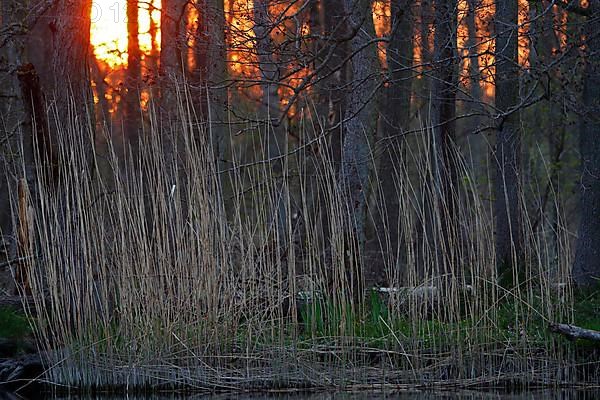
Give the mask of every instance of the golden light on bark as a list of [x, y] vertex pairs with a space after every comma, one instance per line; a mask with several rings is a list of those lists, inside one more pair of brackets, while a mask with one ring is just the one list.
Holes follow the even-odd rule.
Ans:
[[[140, 9], [138, 21], [139, 23], [139, 38], [140, 50], [144, 53], [149, 54], [153, 48], [160, 49], [161, 38], [160, 31], [160, 21], [161, 15], [160, 11], [161, 7], [161, 0], [152, 0], [150, 1], [139, 1], [139, 5]], [[153, 39], [152, 30], [153, 26], [156, 30], [156, 34]]]
[[[374, 25], [377, 37], [381, 38], [382, 37], [389, 36], [391, 32], [391, 7], [389, 1], [376, 0], [372, 4], [372, 10]], [[386, 43], [381, 40], [378, 44], [378, 56], [381, 64], [384, 69], [387, 68], [386, 51]], [[400, 34], [409, 34], [407, 33], [401, 32]]]

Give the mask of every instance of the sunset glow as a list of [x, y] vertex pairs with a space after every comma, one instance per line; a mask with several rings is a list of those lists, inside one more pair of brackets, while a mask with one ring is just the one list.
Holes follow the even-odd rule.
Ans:
[[[389, 1], [376, 0], [372, 4], [372, 10], [374, 25], [377, 37], [381, 38], [389, 35], [391, 30], [391, 9]], [[386, 51], [386, 43], [381, 40], [378, 44], [378, 56], [383, 68], [387, 68]]]
[[[128, 41], [126, 11], [126, 0], [93, 0], [91, 16], [91, 26], [90, 39], [96, 58], [104, 62], [113, 68], [127, 64], [127, 49]], [[149, 53], [152, 48], [152, 42], [151, 27], [153, 23], [157, 30], [155, 47], [160, 45], [160, 12], [161, 0], [139, 2], [139, 36], [140, 50], [144, 53]]]
[[[494, 40], [489, 39], [493, 31], [494, 0], [482, 0], [474, 10], [473, 33], [467, 28], [468, 9], [467, 0], [459, 0], [457, 14], [457, 49], [460, 56], [460, 81], [466, 87], [472, 84], [478, 84], [487, 98], [494, 98]], [[224, 3], [227, 26], [227, 58], [230, 77], [240, 82], [236, 90], [253, 100], [259, 100], [263, 91], [257, 82], [260, 74], [255, 46], [253, 12], [253, 0], [231, 0]], [[127, 0], [93, 0], [91, 16], [91, 42], [96, 59], [108, 75], [107, 81], [113, 86], [122, 80], [127, 61], [128, 36], [126, 16]], [[145, 78], [157, 75], [160, 46], [160, 14], [161, 0], [138, 0], [139, 12], [139, 43], [142, 59], [142, 74]], [[285, 2], [273, 2], [269, 8], [270, 18], [274, 21], [280, 21], [271, 32], [271, 39], [275, 47], [294, 40], [294, 36], [300, 32], [301, 36], [308, 37], [310, 28], [306, 19], [307, 15], [301, 11], [301, 2], [290, 5]], [[309, 67], [290, 60], [285, 67], [281, 67], [282, 80], [278, 92], [282, 106], [293, 96], [294, 90], [310, 72]], [[201, 11], [194, 6], [195, 2], [190, 2], [184, 11], [187, 51], [187, 68], [191, 71], [197, 67], [194, 51]], [[519, 0], [519, 64], [528, 69], [529, 59], [529, 7], [527, 1]], [[390, 34], [392, 20], [389, 0], [376, 0], [372, 2], [373, 20], [377, 37], [384, 37]], [[432, 52], [434, 26], [429, 26], [426, 39], [422, 37], [421, 15], [414, 25], [414, 61], [417, 70], [423, 71], [427, 68], [422, 65], [422, 53], [425, 48]], [[379, 59], [383, 68], [387, 68], [386, 51], [386, 42], [382, 41], [377, 44]], [[108, 87], [104, 96], [113, 107], [118, 102], [119, 94]], [[566, 14], [554, 7], [557, 26], [566, 25]], [[553, 51], [559, 51], [566, 46], [566, 35], [558, 31], [559, 47]], [[472, 54], [477, 54], [478, 72], [474, 73], [469, 64], [473, 61]], [[474, 35], [474, 48], [469, 52], [469, 35]]]

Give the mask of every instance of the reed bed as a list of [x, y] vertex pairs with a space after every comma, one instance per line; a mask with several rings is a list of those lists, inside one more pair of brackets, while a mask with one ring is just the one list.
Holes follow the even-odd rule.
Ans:
[[[240, 155], [241, 141], [231, 126], [229, 162], [220, 172], [209, 136], [210, 124], [200, 120], [182, 97], [177, 117], [165, 122], [151, 110], [137, 144], [123, 148], [109, 135], [98, 142], [91, 159], [84, 139], [92, 130], [75, 119], [60, 126], [56, 147], [61, 161], [57, 184], [51, 184], [41, 172], [29, 186], [30, 259], [27, 265], [30, 290], [35, 299], [35, 332], [50, 358], [44, 379], [63, 388], [133, 390], [153, 388], [187, 388], [195, 390], [236, 390], [301, 387], [345, 388], [417, 384], [483, 385], [509, 381], [532, 384], [559, 384], [584, 379], [598, 382], [597, 364], [578, 364], [573, 347], [545, 332], [547, 322], [572, 320], [573, 295], [568, 276], [573, 252], [565, 229], [559, 229], [552, 238], [526, 224], [527, 253], [513, 274], [510, 285], [501, 284], [495, 270], [490, 188], [481, 184], [457, 147], [454, 151], [459, 179], [452, 191], [456, 206], [452, 229], [448, 229], [447, 199], [441, 194], [431, 164], [431, 133], [425, 125], [420, 133], [393, 145], [402, 158], [395, 171], [403, 252], [392, 253], [388, 228], [377, 227], [376, 239], [383, 256], [389, 289], [375, 289], [354, 283], [365, 279], [350, 266], [362, 259], [363, 271], [371, 265], [367, 254], [347, 238], [352, 226], [337, 179], [337, 168], [326, 151], [312, 152], [315, 146], [326, 150], [328, 139], [305, 122], [299, 135], [312, 146], [286, 144], [287, 154], [273, 162], [250, 161]], [[380, 179], [374, 171], [367, 219], [388, 213], [377, 185]], [[367, 162], [375, 168], [380, 150], [374, 147]]]

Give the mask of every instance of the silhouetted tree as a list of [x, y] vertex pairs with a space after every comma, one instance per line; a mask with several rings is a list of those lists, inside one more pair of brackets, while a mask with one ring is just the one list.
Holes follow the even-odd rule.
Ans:
[[186, 4], [186, 0], [162, 0], [161, 23], [161, 41], [160, 68], [161, 84], [163, 87], [163, 106], [171, 104], [175, 97], [171, 86], [175, 83], [181, 83], [184, 70], [183, 62], [186, 58], [184, 50], [185, 48], [182, 20]]
[[[380, 139], [382, 150], [378, 166], [378, 177], [384, 209], [379, 211], [376, 217], [375, 225], [379, 239], [382, 243], [382, 263], [390, 265], [395, 265], [394, 274], [402, 272], [397, 270], [401, 259], [400, 214], [400, 196], [397, 185], [397, 176], [402, 170], [405, 161], [402, 154], [403, 140], [402, 133], [408, 131], [411, 111], [412, 62], [414, 44], [412, 35], [406, 34], [413, 31], [413, 23], [412, 2], [404, 0], [391, 0], [392, 25], [386, 54], [388, 70], [388, 85], [385, 89], [386, 98], [382, 120], [382, 133]], [[382, 270], [383, 265], [378, 265], [378, 269]]]
[[440, 255], [439, 267], [442, 273], [447, 273], [457, 261], [453, 254], [457, 253], [451, 238], [457, 238], [456, 210], [457, 204], [457, 179], [455, 150], [456, 130], [456, 96], [458, 81], [458, 68], [456, 26], [456, 20], [457, 0], [434, 0], [434, 35], [433, 70], [431, 84], [431, 100], [432, 148], [431, 167], [435, 197], [440, 200], [434, 205], [440, 216], [439, 222], [441, 235], [436, 235], [434, 239], [434, 247]]
[[321, 120], [322, 127], [326, 129], [330, 145], [329, 151], [335, 168], [340, 166], [343, 130], [340, 123], [346, 108], [346, 87], [348, 71], [348, 65], [346, 61], [349, 51], [349, 42], [351, 34], [349, 30], [344, 10], [343, 0], [329, 0], [318, 2], [313, 0], [311, 22], [311, 35], [315, 36], [313, 51], [314, 67], [317, 72], [317, 80], [315, 94], [316, 106], [316, 114]]
[[[17, 67], [27, 62], [25, 49], [26, 45], [26, 38], [23, 32], [16, 31], [12, 28], [22, 26], [29, 11], [22, 0], [7, 0], [1, 2], [0, 45], [0, 263], [16, 256], [17, 244], [12, 224], [13, 220], [11, 200], [14, 205], [16, 197], [16, 188], [18, 183], [23, 176], [23, 162], [28, 158], [31, 162], [31, 121], [26, 121], [24, 106], [18, 81], [15, 77]], [[29, 168], [26, 174], [31, 179], [33, 171]]]
[[128, 38], [127, 61], [126, 75], [124, 88], [126, 90], [124, 102], [124, 108], [123, 123], [125, 136], [136, 137], [140, 122], [140, 94], [139, 94], [141, 79], [141, 54], [139, 44], [139, 5], [138, 0], [127, 0], [127, 26]]
[[[61, 125], [68, 121], [76, 120], [80, 127], [93, 127], [93, 99], [90, 84], [90, 20], [92, 0], [59, 0], [52, 2], [53, 6], [39, 20], [34, 34], [43, 40], [43, 50], [30, 58], [39, 74], [42, 88], [48, 101], [55, 106], [50, 112], [51, 126]], [[79, 131], [85, 137], [73, 138], [87, 142], [86, 146], [91, 147], [93, 140], [89, 135], [90, 129]]]
[[573, 267], [573, 277], [576, 283], [582, 286], [590, 286], [597, 285], [600, 280], [600, 116], [600, 61], [599, 57], [600, 51], [600, 0], [591, 0], [586, 11], [589, 16], [586, 22], [585, 31], [585, 66], [583, 92], [583, 106], [580, 129], [580, 150], [582, 159], [581, 170], [582, 188], [580, 206], [580, 221], [577, 240], [575, 261]]
[[519, 72], [520, 68], [518, 62], [518, 0], [513, 0], [495, 2], [496, 7], [495, 26], [496, 33], [495, 54], [496, 78], [495, 77], [496, 108], [501, 113], [500, 124], [497, 129], [495, 157], [496, 165], [495, 190], [495, 202], [494, 209], [496, 221], [496, 251], [497, 265], [501, 272], [511, 268], [520, 257], [522, 252], [522, 223], [520, 214], [521, 172], [521, 134], [519, 124]]
[[211, 123], [210, 136], [218, 171], [225, 168], [223, 163], [227, 147], [229, 130], [228, 125], [228, 114], [229, 110], [227, 62], [227, 45], [225, 37], [225, 28], [226, 24], [224, 6], [224, 0], [206, 0], [206, 9], [209, 43], [207, 55], [208, 59], [207, 66], [208, 70], [206, 74], [207, 78], [209, 103], [208, 108], [209, 112], [208, 119]]

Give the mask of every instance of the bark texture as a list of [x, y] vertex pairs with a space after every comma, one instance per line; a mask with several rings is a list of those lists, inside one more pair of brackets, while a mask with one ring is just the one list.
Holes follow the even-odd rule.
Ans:
[[[26, 160], [25, 155], [30, 153], [30, 141], [26, 139], [31, 137], [26, 123], [24, 106], [18, 81], [15, 76], [17, 67], [26, 62], [25, 46], [26, 46], [24, 35], [10, 33], [9, 27], [20, 24], [24, 21], [28, 11], [21, 0], [7, 0], [0, 3], [1, 20], [0, 29], [5, 34], [0, 36], [0, 263], [15, 257], [17, 249], [17, 242], [13, 226], [14, 221], [11, 204], [16, 204], [16, 189], [17, 183], [22, 177], [22, 166]], [[0, 269], [0, 283], [12, 282], [10, 271]], [[10, 285], [0, 288], [12, 292], [14, 286]], [[27, 170], [31, 176], [31, 169]]]
[[[349, 223], [352, 230], [349, 234], [348, 246], [354, 247], [354, 254], [361, 254], [364, 247], [365, 235], [365, 221], [366, 199], [369, 188], [370, 153], [369, 142], [373, 139], [377, 123], [377, 107], [375, 99], [375, 92], [379, 85], [377, 73], [379, 69], [376, 47], [376, 43], [369, 43], [375, 36], [370, 1], [366, 0], [345, 0], [344, 4], [351, 32], [355, 32], [350, 45], [352, 56], [351, 62], [352, 82], [352, 89], [348, 94], [345, 118], [340, 177], [341, 188], [344, 198], [344, 205], [350, 219]], [[354, 295], [358, 295], [361, 287], [356, 284], [361, 281], [363, 272], [360, 260], [346, 260], [351, 283], [353, 281]]]
[[405, 0], [391, 0], [392, 29], [386, 54], [388, 70], [388, 86], [384, 89], [386, 94], [382, 120], [381, 155], [378, 165], [378, 174], [380, 195], [384, 210], [376, 210], [375, 225], [377, 237], [376, 244], [379, 248], [376, 266], [380, 276], [378, 280], [382, 281], [386, 266], [393, 267], [389, 274], [396, 284], [401, 277], [400, 264], [402, 257], [402, 241], [400, 233], [400, 195], [397, 185], [398, 175], [403, 169], [404, 158], [403, 153], [403, 145], [404, 139], [401, 135], [409, 129], [411, 106], [411, 91], [413, 55], [413, 35], [407, 35], [413, 28], [412, 2]]
[[440, 226], [438, 232], [443, 233], [433, 235], [435, 249], [439, 257], [438, 265], [441, 273], [448, 273], [457, 261], [454, 256], [456, 249], [452, 240], [457, 237], [456, 212], [456, 191], [457, 179], [455, 154], [456, 116], [456, 95], [458, 79], [456, 40], [456, 20], [457, 0], [436, 0], [434, 4], [434, 18], [435, 30], [434, 34], [433, 77], [431, 90], [432, 155], [432, 164], [431, 168], [434, 188], [434, 197], [438, 201], [432, 205], [438, 209]]
[[227, 58], [227, 45], [225, 35], [225, 22], [224, 0], [206, 0], [207, 6], [208, 30], [208, 34], [210, 38], [208, 52], [208, 66], [207, 77], [209, 92], [209, 113], [210, 129], [209, 133], [218, 170], [223, 170], [225, 167], [223, 163], [224, 155], [227, 151], [228, 135], [229, 130], [228, 119], [227, 68], [226, 62]]
[[340, 124], [346, 108], [346, 93], [344, 87], [348, 81], [348, 65], [345, 61], [348, 55], [350, 34], [344, 12], [343, 0], [327, 0], [319, 2], [313, 1], [311, 33], [319, 35], [314, 47], [315, 68], [318, 81], [316, 88], [317, 115], [323, 128], [325, 128], [330, 140], [330, 146], [329, 151], [336, 170], [340, 168], [343, 136], [343, 130]]
[[413, 31], [413, 23], [412, 2], [407, 0], [391, 0], [392, 29], [389, 39], [386, 55], [389, 74], [389, 80], [387, 88], [387, 105], [384, 128], [384, 135], [390, 138], [394, 137], [407, 130], [410, 117], [411, 83], [413, 60], [413, 35], [406, 34]]
[[[583, 105], [584, 110], [580, 127], [581, 179], [580, 222], [578, 230], [575, 259], [572, 272], [575, 282], [581, 286], [590, 286], [597, 285], [600, 281], [600, 61], [597, 56], [600, 52], [600, 41], [597, 36], [600, 31], [600, 21], [596, 15], [588, 19], [586, 23], [586, 36], [591, 39], [587, 41], [587, 55], [584, 76]], [[600, 10], [600, 0], [590, 1], [590, 7], [594, 10]]]
[[582, 328], [574, 325], [566, 324], [551, 324], [549, 328], [551, 332], [562, 334], [571, 340], [581, 339], [585, 339], [595, 341], [600, 341], [600, 331]]
[[167, 105], [171, 104], [175, 97], [173, 85], [177, 83], [181, 83], [184, 69], [182, 62], [185, 58], [183, 53], [184, 47], [182, 28], [182, 20], [186, 4], [186, 0], [162, 0], [161, 25], [161, 39], [160, 68], [159, 72], [163, 89], [162, 96], [163, 109]]
[[139, 7], [138, 0], [127, 0], [127, 20], [128, 42], [128, 51], [125, 89], [126, 89], [124, 105], [125, 108], [123, 117], [124, 135], [132, 138], [136, 137], [140, 122], [140, 102], [139, 89], [141, 74], [141, 54], [139, 44]]
[[78, 132], [70, 132], [79, 136], [71, 138], [82, 142], [89, 152], [93, 143], [92, 133], [94, 121], [93, 116], [93, 100], [90, 82], [89, 60], [90, 54], [90, 17], [92, 0], [55, 0], [53, 5], [38, 21], [32, 33], [28, 36], [31, 41], [29, 47], [31, 61], [39, 75], [42, 89], [47, 99], [53, 106], [49, 112], [49, 123], [52, 130], [63, 125], [69, 120], [78, 126]]
[[500, 273], [510, 269], [519, 260], [522, 250], [521, 218], [519, 210], [521, 187], [520, 181], [521, 161], [521, 135], [519, 125], [519, 113], [516, 109], [519, 103], [518, 26], [518, 0], [507, 1], [496, 1], [496, 18], [495, 22], [496, 36], [495, 51], [496, 63], [496, 107], [502, 114], [501, 121], [496, 133], [496, 152], [495, 200], [494, 209], [496, 220], [496, 262]]

